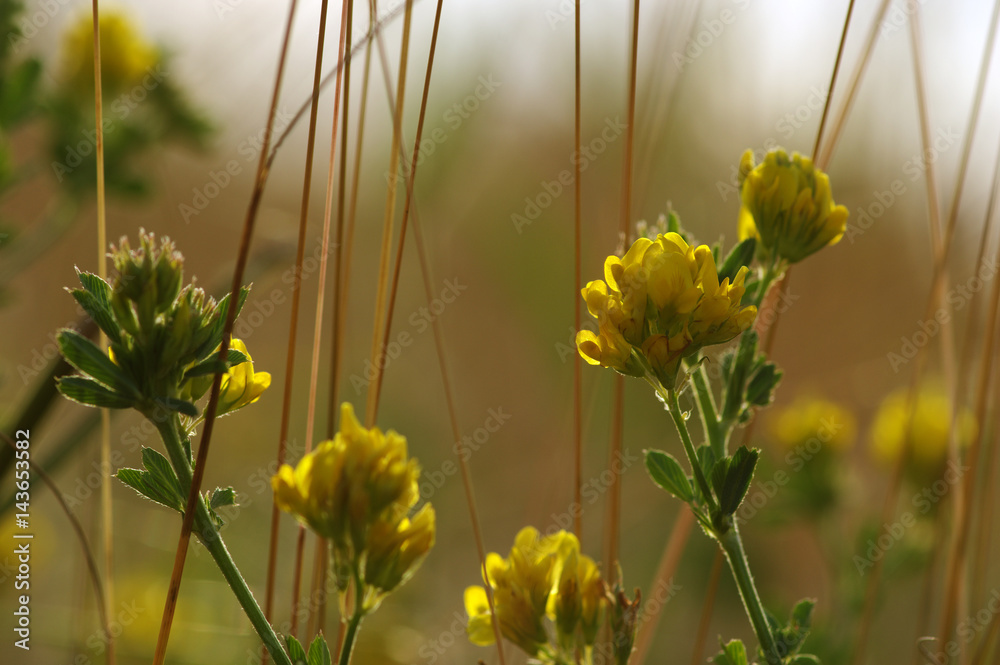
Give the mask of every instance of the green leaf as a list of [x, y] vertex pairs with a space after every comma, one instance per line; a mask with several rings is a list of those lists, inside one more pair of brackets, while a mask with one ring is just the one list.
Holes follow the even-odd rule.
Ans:
[[331, 665], [331, 654], [323, 636], [319, 634], [314, 639], [309, 649], [308, 658], [308, 665]]
[[185, 505], [185, 499], [181, 492], [179, 481], [168, 461], [158, 452], [150, 448], [143, 448], [142, 453], [143, 464], [146, 470], [142, 471], [134, 469], [120, 469], [116, 474], [117, 478], [147, 498], [166, 507], [182, 513]]
[[647, 450], [645, 462], [647, 470], [654, 482], [662, 488], [683, 501], [690, 503], [694, 497], [691, 482], [689, 478], [675, 458], [665, 452], [657, 450]]
[[741, 640], [733, 640], [724, 644], [719, 641], [723, 651], [712, 660], [717, 665], [748, 665], [748, 659], [745, 647]]
[[740, 269], [745, 266], [749, 266], [753, 259], [756, 248], [756, 238], [750, 237], [737, 244], [730, 252], [721, 266], [718, 271], [718, 277], [720, 281], [728, 277], [732, 283]]
[[174, 398], [166, 397], [155, 399], [158, 404], [170, 410], [192, 417], [197, 417], [199, 412], [196, 406], [190, 402]]
[[64, 329], [57, 335], [57, 341], [61, 352], [68, 362], [85, 375], [94, 379], [113, 391], [132, 398], [138, 396], [138, 390], [134, 382], [114, 362], [91, 341], [75, 331], [68, 329]]
[[818, 657], [810, 654], [799, 654], [792, 658], [788, 663], [788, 665], [820, 665], [821, 662]]
[[719, 501], [719, 508], [723, 515], [731, 515], [736, 511], [748, 490], [760, 452], [742, 446], [730, 457], [718, 461], [712, 471], [711, 480]]
[[811, 628], [811, 615], [815, 605], [815, 599], [802, 599], [793, 609], [791, 615], [792, 625], [801, 629], [807, 630]]
[[184, 373], [184, 379], [200, 376], [225, 373], [228, 369], [249, 361], [250, 359], [244, 354], [238, 350], [234, 349], [229, 349], [227, 355], [227, 362], [221, 363], [218, 359], [217, 354], [214, 353], [204, 360], [194, 365]]
[[121, 339], [117, 325], [110, 311], [103, 309], [98, 299], [92, 294], [82, 289], [74, 289], [69, 292], [99, 328], [104, 332], [113, 343], [120, 343]]
[[[703, 474], [706, 478], [710, 478], [713, 469], [717, 460], [716, 455], [714, 451], [709, 444], [703, 444], [696, 449], [697, 461], [701, 469]], [[696, 496], [700, 497], [704, 501], [708, 497], [702, 497], [700, 489], [696, 483], [694, 489]]]
[[210, 500], [210, 508], [214, 509], [225, 506], [234, 505], [236, 504], [236, 497], [234, 488], [230, 486], [225, 488], [217, 488], [212, 492]]
[[[196, 355], [199, 358], [203, 358], [220, 346], [225, 322], [228, 312], [230, 301], [230, 294], [226, 294], [219, 302], [216, 309], [217, 315], [212, 324], [211, 333], [205, 343], [197, 350]], [[243, 286], [240, 290], [237, 301], [236, 317], [238, 317], [247, 298], [250, 291], [249, 287]]]
[[731, 419], [737, 418], [743, 410], [744, 400], [747, 380], [757, 354], [758, 338], [757, 332], [751, 329], [743, 333], [740, 338], [735, 357], [732, 362], [731, 368], [726, 387], [722, 414], [724, 418]]
[[294, 665], [308, 665], [307, 654], [299, 642], [292, 634], [285, 637], [290, 659]]
[[[100, 277], [92, 273], [82, 272], [77, 269], [77, 276], [84, 288], [82, 292], [78, 289], [70, 290], [71, 294], [112, 341], [120, 343], [120, 328], [113, 315], [111, 300], [112, 291], [110, 285]], [[89, 297], [77, 296], [78, 292], [88, 294]]]
[[57, 388], [59, 392], [69, 399], [85, 405], [104, 408], [129, 408], [134, 406], [134, 401], [116, 392], [111, 391], [104, 386], [90, 378], [79, 376], [64, 376], [57, 379]]
[[774, 392], [784, 373], [774, 364], [767, 361], [754, 375], [749, 382], [746, 393], [746, 401], [753, 406], [768, 406], [773, 400]]

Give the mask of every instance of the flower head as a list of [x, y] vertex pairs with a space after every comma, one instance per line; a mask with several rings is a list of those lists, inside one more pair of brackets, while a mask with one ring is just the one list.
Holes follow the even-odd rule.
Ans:
[[[572, 654], [575, 647], [590, 648], [594, 643], [606, 601], [604, 584], [593, 560], [580, 553], [578, 541], [574, 535], [563, 531], [544, 537], [533, 527], [526, 527], [518, 533], [507, 559], [494, 552], [487, 555], [486, 575], [491, 587], [496, 615], [502, 635], [530, 656], [548, 662], [564, 662], [552, 659], [556, 653]], [[471, 586], [465, 591], [465, 603], [469, 619], [467, 630], [470, 640], [477, 645], [491, 645], [495, 640], [485, 587]], [[545, 621], [547, 617], [556, 625], [557, 644], [551, 644]]]
[[278, 507], [293, 514], [323, 537], [330, 538], [349, 560], [367, 548], [369, 530], [378, 520], [399, 521], [412, 507], [418, 498], [417, 479], [421, 470], [415, 460], [407, 457], [406, 439], [391, 429], [384, 434], [377, 426], [367, 430], [358, 422], [351, 404], [345, 402], [341, 408], [341, 429], [332, 440], [323, 442], [301, 460], [296, 468], [284, 464], [271, 481]]
[[435, 513], [431, 504], [425, 504], [411, 519], [404, 517], [400, 520], [384, 519], [375, 522], [369, 532], [365, 570], [365, 582], [384, 593], [388, 593], [409, 579], [419, 567], [435, 543]]
[[[113, 94], [140, 84], [161, 59], [160, 51], [153, 45], [143, 39], [134, 26], [124, 15], [114, 12], [101, 12], [99, 22], [102, 58], [102, 85], [107, 93]], [[64, 38], [63, 49], [64, 56], [63, 72], [65, 78], [77, 92], [92, 94], [94, 84], [93, 21], [88, 11], [69, 29]]]
[[252, 359], [243, 340], [234, 338], [231, 343], [230, 348], [240, 352], [246, 356], [247, 360], [230, 368], [222, 378], [218, 406], [218, 415], [231, 413], [257, 401], [270, 384], [272, 376], [267, 372], [255, 372]]
[[777, 442], [790, 449], [818, 440], [826, 450], [843, 451], [853, 443], [857, 432], [856, 421], [852, 413], [840, 404], [826, 399], [800, 396], [790, 405], [778, 413], [776, 418], [772, 423], [772, 432]]
[[653, 238], [639, 238], [622, 257], [609, 256], [605, 263], [605, 280], [589, 282], [581, 292], [590, 312], [598, 321], [598, 332], [579, 331], [576, 340], [579, 352], [588, 363], [612, 368], [626, 375], [641, 376], [644, 369], [632, 354], [636, 351], [644, 358], [663, 384], [672, 387], [682, 358], [693, 356], [704, 346], [726, 342], [750, 327], [756, 315], [755, 306], [741, 307], [747, 268], [743, 266], [731, 281], [728, 276], [720, 281], [711, 248], [704, 245], [692, 247], [677, 233], [671, 232]]
[[812, 160], [795, 152], [790, 160], [786, 152], [779, 149], [768, 153], [763, 162], [755, 166], [753, 152], [749, 150], [742, 155], [739, 173], [742, 206], [739, 221], [739, 238], [754, 237], [758, 239], [758, 253], [762, 256], [782, 259], [794, 264], [824, 247], [838, 242], [844, 233], [848, 212], [843, 205], [834, 205], [828, 175], [813, 166]]
[[904, 387], [889, 394], [880, 405], [871, 428], [870, 437], [873, 455], [880, 461], [887, 463], [898, 459], [905, 449], [909, 447], [909, 471], [920, 480], [940, 474], [946, 459], [950, 435], [956, 427], [959, 445], [968, 445], [977, 433], [977, 425], [971, 412], [966, 407], [959, 410], [957, 418], [953, 423], [953, 402], [940, 384], [929, 382], [920, 386], [910, 414], [909, 389]]

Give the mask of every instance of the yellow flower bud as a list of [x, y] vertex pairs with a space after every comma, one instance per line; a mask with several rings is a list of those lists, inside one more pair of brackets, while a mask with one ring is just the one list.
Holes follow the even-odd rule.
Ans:
[[839, 242], [844, 233], [848, 214], [846, 207], [834, 204], [828, 176], [813, 165], [812, 160], [795, 152], [790, 160], [786, 152], [779, 149], [768, 153], [762, 163], [755, 166], [752, 151], [746, 151], [742, 156], [739, 173], [742, 206], [738, 223], [739, 238], [757, 237], [759, 256], [776, 258], [795, 263], [824, 247]]
[[377, 521], [369, 532], [365, 573], [366, 583], [388, 593], [409, 579], [418, 568], [435, 543], [435, 513], [431, 504], [425, 504], [411, 519], [404, 517], [396, 522], [384, 520]]

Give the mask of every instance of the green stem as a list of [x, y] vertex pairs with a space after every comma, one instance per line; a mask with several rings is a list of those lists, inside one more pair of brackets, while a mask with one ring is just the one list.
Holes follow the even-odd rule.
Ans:
[[705, 434], [717, 458], [723, 458], [726, 454], [726, 438], [721, 428], [716, 405], [705, 372], [703, 363], [692, 374], [692, 383], [696, 397]]
[[713, 514], [719, 509], [698, 461], [697, 455], [685, 420], [679, 405], [675, 391], [666, 389], [660, 384], [657, 389], [665, 403], [677, 429], [697, 483], [710, 509]]
[[363, 601], [363, 588], [357, 566], [355, 566], [354, 578], [355, 582], [355, 607], [352, 615], [348, 622], [338, 662], [339, 665], [349, 665], [358, 630], [365, 613]]
[[[195, 532], [215, 561], [248, 618], [277, 665], [293, 665], [282, 647], [281, 641], [266, 618], [226, 547], [211, 517], [208, 509], [203, 500], [197, 503], [195, 519]], [[181, 489], [185, 494], [190, 490], [192, 479], [192, 470], [185, 453], [179, 420], [175, 413], [165, 419], [160, 415], [153, 417], [147, 416], [158, 429], [181, 484]]]
[[733, 524], [726, 533], [715, 535], [728, 561], [746, 610], [768, 665], [781, 665], [781, 658], [752, 576], [737, 525]]

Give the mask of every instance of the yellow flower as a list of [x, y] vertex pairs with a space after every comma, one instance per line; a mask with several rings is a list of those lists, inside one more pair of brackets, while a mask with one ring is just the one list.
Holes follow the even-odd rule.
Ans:
[[[507, 560], [496, 553], [489, 553], [486, 563], [486, 571], [493, 593], [495, 611], [502, 635], [529, 655], [550, 662], [553, 653], [572, 654], [580, 637], [580, 646], [590, 647], [595, 640], [604, 605], [604, 584], [593, 560], [580, 553], [578, 541], [574, 535], [563, 531], [544, 537], [533, 527], [525, 527], [517, 535]], [[467, 633], [474, 644], [485, 646], [495, 642], [485, 588], [473, 585], [465, 590], [465, 604], [469, 619]], [[544, 621], [547, 616], [555, 622], [559, 645], [551, 645]]]
[[610, 255], [605, 263], [605, 280], [589, 282], [582, 292], [591, 314], [598, 319], [598, 332], [579, 331], [576, 339], [579, 352], [588, 363], [611, 368], [627, 375], [642, 376], [643, 368], [632, 355], [634, 350], [642, 355], [665, 386], [672, 387], [682, 358], [693, 356], [704, 346], [726, 342], [749, 328], [756, 316], [755, 306], [741, 307], [747, 268], [742, 267], [732, 281], [727, 277], [720, 283], [714, 258], [709, 246], [690, 247], [678, 233], [657, 235], [655, 240], [640, 237], [622, 258]]
[[824, 448], [836, 452], [843, 452], [854, 442], [857, 430], [856, 421], [852, 413], [842, 406], [829, 400], [799, 396], [792, 404], [781, 411], [772, 423], [772, 432], [777, 442], [787, 448], [795, 448], [804, 444], [818, 441]]
[[218, 414], [222, 415], [230, 413], [257, 401], [270, 384], [272, 376], [267, 372], [254, 372], [253, 362], [245, 344], [242, 340], [234, 338], [231, 343], [230, 348], [240, 351], [247, 357], [247, 361], [230, 368], [222, 378], [218, 407]]
[[[285, 464], [271, 480], [278, 507], [293, 514], [323, 537], [331, 538], [350, 560], [366, 548], [369, 527], [384, 519], [392, 524], [403, 518], [418, 498], [417, 481], [420, 471], [417, 461], [407, 457], [406, 439], [392, 430], [384, 433], [376, 427], [369, 429], [363, 428], [357, 420], [352, 406], [345, 402], [341, 408], [341, 429], [333, 440], [323, 442], [301, 460], [295, 469]], [[419, 528], [426, 535], [428, 519], [433, 533], [433, 513], [422, 518]]]
[[844, 234], [848, 212], [845, 206], [834, 204], [828, 176], [814, 166], [811, 160], [794, 152], [790, 160], [786, 152], [779, 149], [768, 153], [762, 163], [755, 166], [753, 152], [749, 150], [742, 155], [739, 173], [742, 206], [738, 224], [740, 238], [756, 237], [758, 241], [758, 253], [764, 257], [773, 257], [795, 263], [824, 247], [838, 242]]
[[419, 567], [435, 542], [435, 513], [431, 504], [425, 504], [411, 519], [404, 517], [398, 521], [379, 520], [373, 525], [369, 533], [365, 571], [365, 582], [383, 592], [390, 592], [410, 578]]
[[968, 445], [976, 434], [977, 428], [974, 416], [967, 408], [959, 409], [957, 422], [952, 423], [953, 407], [951, 399], [939, 384], [929, 382], [919, 387], [911, 425], [909, 421], [908, 402], [909, 389], [905, 387], [890, 393], [881, 404], [875, 417], [870, 434], [873, 455], [879, 460], [886, 463], [896, 460], [908, 444], [910, 451], [910, 470], [921, 479], [940, 474], [947, 455], [949, 436], [953, 427], [958, 427], [958, 440], [960, 445]]
[[[145, 41], [133, 25], [124, 15], [113, 12], [102, 12], [99, 19], [102, 67], [102, 84], [105, 94], [113, 94], [141, 84], [161, 60], [161, 54], [155, 46]], [[65, 80], [79, 92], [92, 94], [94, 86], [93, 24], [92, 15], [88, 11], [65, 33], [63, 45], [63, 73]]]

